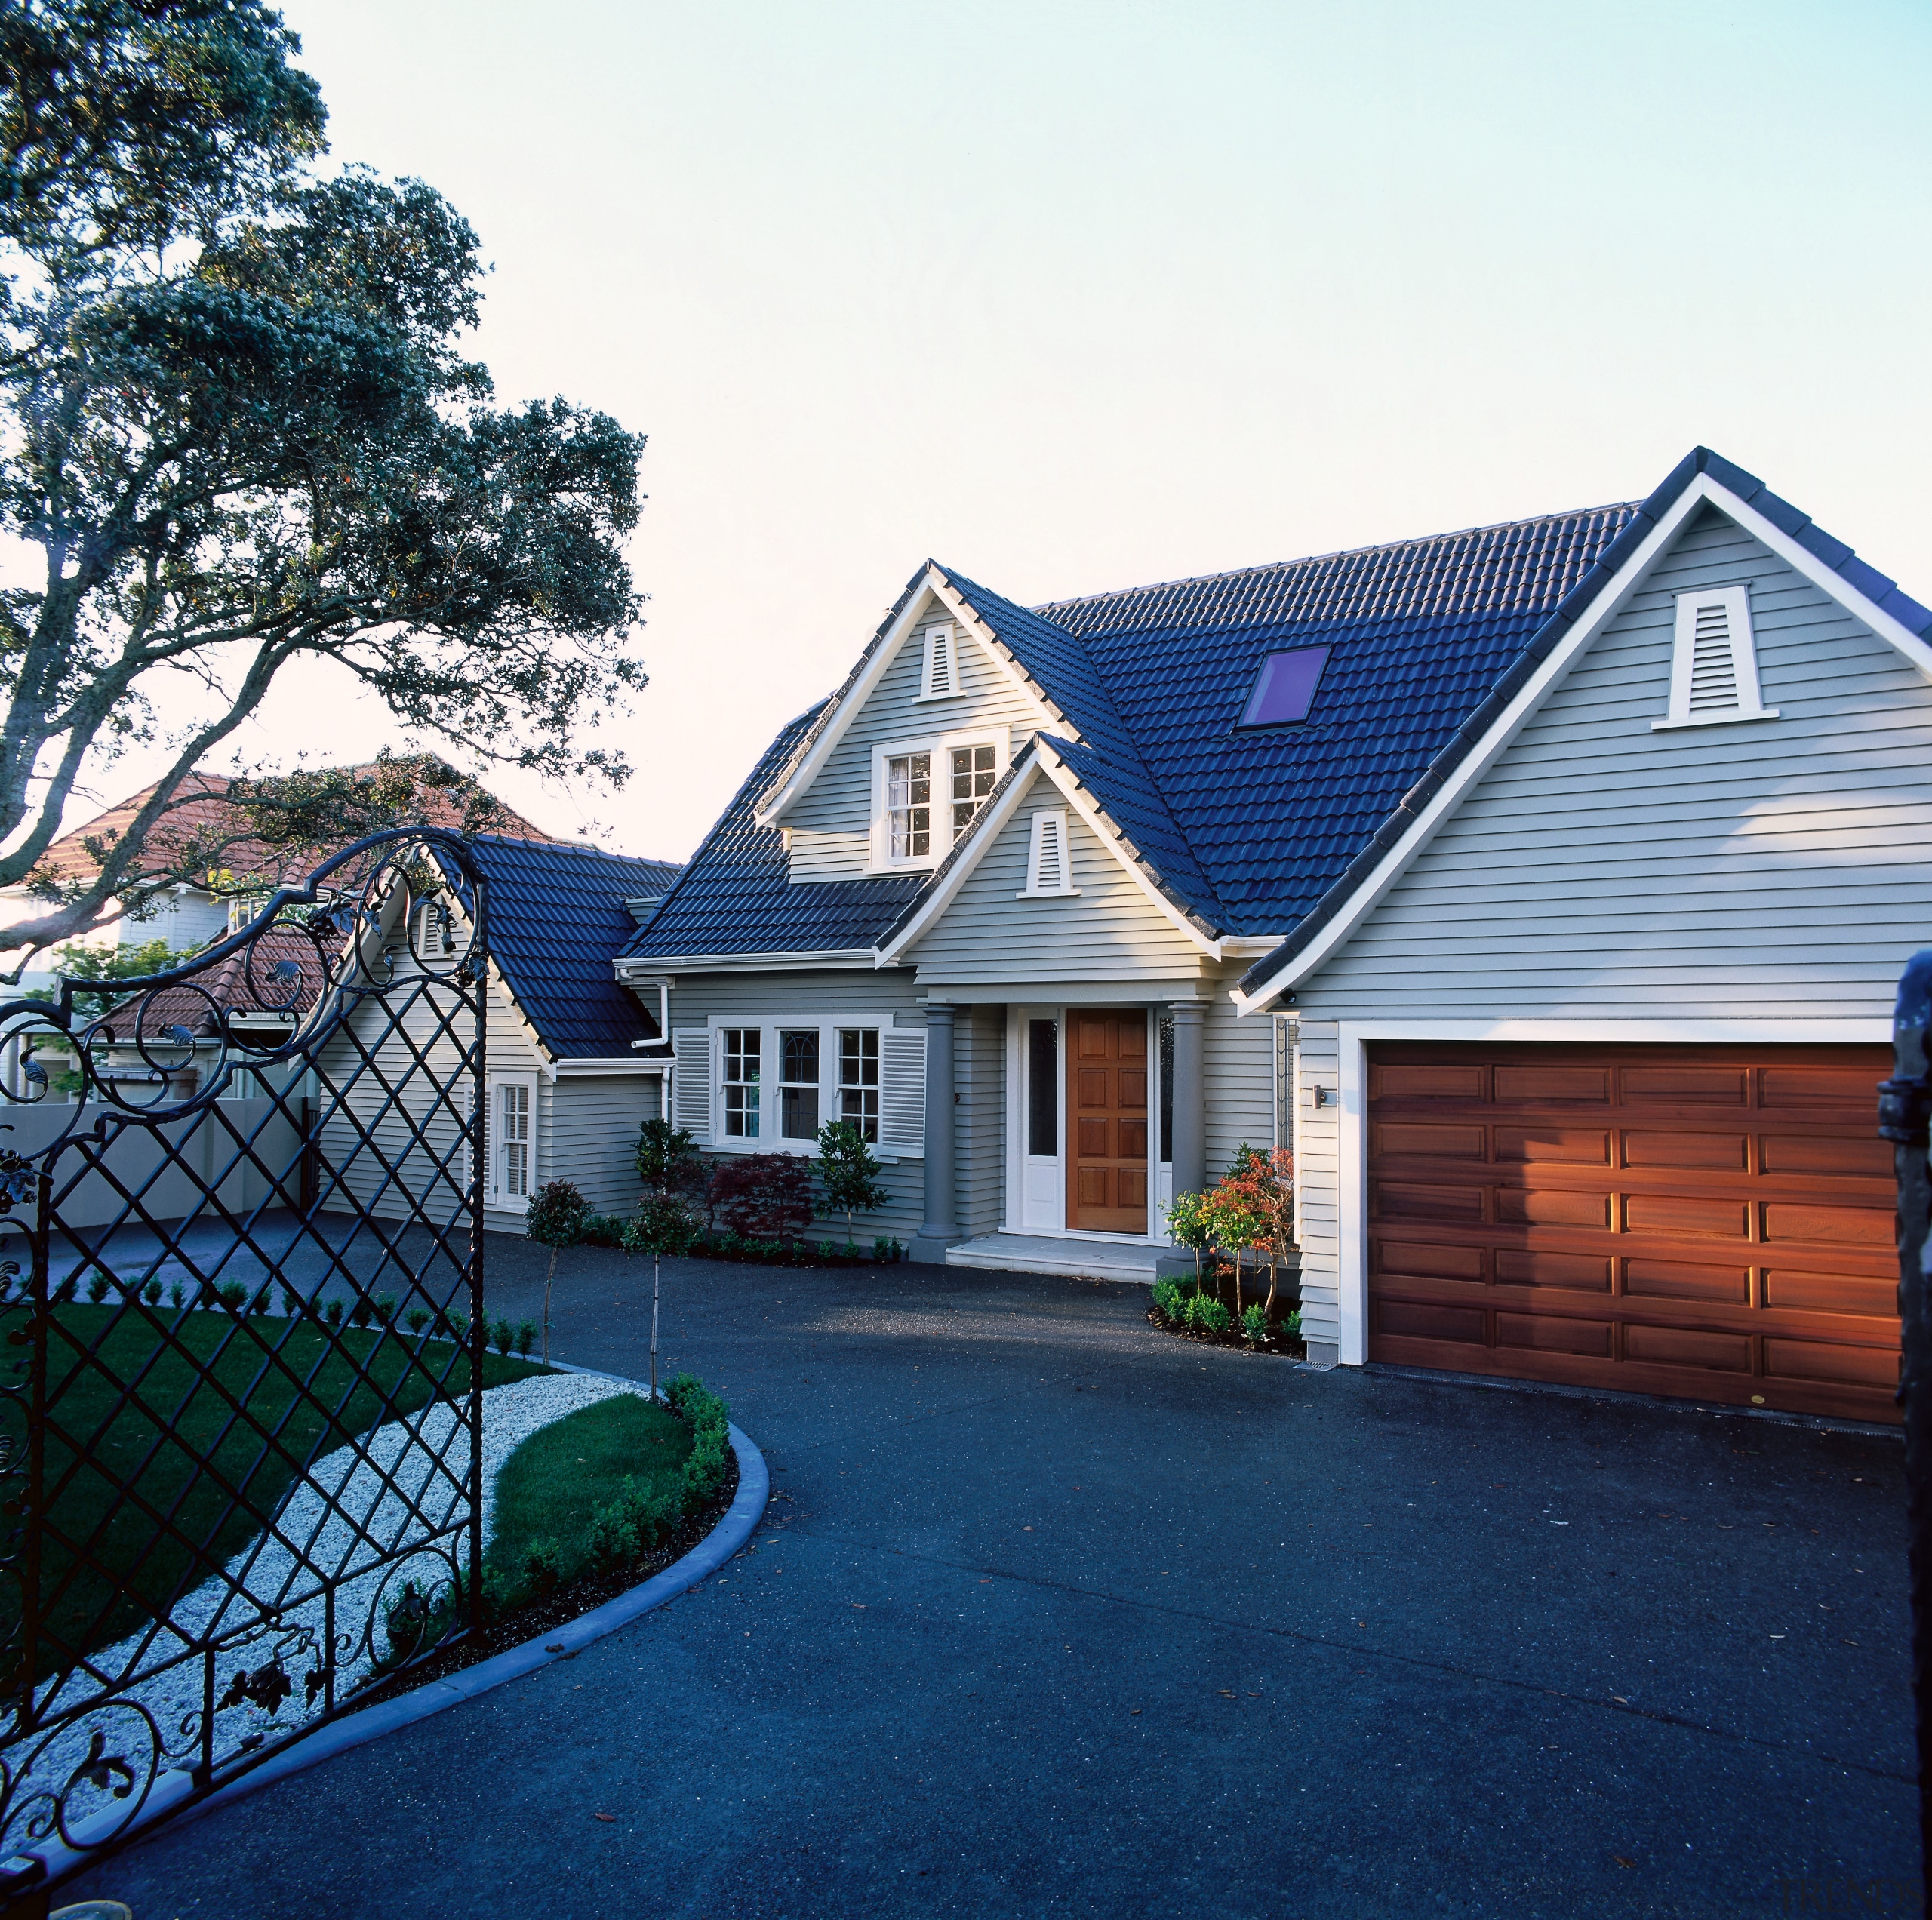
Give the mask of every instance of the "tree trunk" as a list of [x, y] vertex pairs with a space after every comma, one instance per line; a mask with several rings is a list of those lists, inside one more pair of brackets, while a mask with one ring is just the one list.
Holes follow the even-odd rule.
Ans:
[[660, 1291], [659, 1288], [660, 1256], [654, 1251], [654, 1291], [651, 1340], [649, 1383], [653, 1402], [657, 1400], [657, 1365]]
[[559, 1251], [554, 1247], [551, 1249], [543, 1297], [542, 1337], [542, 1358], [546, 1366], [549, 1364], [548, 1338], [550, 1325], [550, 1310], [552, 1287]]

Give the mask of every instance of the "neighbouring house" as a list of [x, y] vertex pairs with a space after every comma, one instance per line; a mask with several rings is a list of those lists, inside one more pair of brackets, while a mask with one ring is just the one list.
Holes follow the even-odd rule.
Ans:
[[[489, 998], [484, 1037], [485, 1107], [481, 1194], [485, 1229], [521, 1233], [531, 1195], [549, 1180], [570, 1180], [597, 1211], [627, 1212], [641, 1191], [634, 1162], [641, 1122], [661, 1115], [661, 1085], [671, 1057], [656, 1011], [612, 978], [611, 957], [656, 909], [681, 870], [675, 864], [607, 853], [581, 844], [481, 834], [468, 843], [487, 890]], [[385, 922], [382, 978], [401, 989], [368, 997], [321, 1054], [319, 1066], [368, 1137], [360, 1141], [345, 1121], [324, 1131], [324, 1158], [366, 1208], [400, 1215], [433, 1194], [453, 1205], [462, 1183], [438, 1172], [436, 1158], [455, 1168], [456, 1114], [429, 1115], [420, 1142], [397, 1136], [397, 1151], [416, 1156], [407, 1177], [400, 1179], [380, 1150], [386, 1106], [403, 1082], [424, 1086], [423, 1062], [460, 1085], [458, 1061], [448, 1033], [438, 1031], [435, 997], [410, 992], [412, 977], [449, 971], [468, 952], [471, 924], [468, 889], [454, 875], [450, 895], [412, 908], [416, 925], [401, 926], [400, 909]]]
[[[227, 797], [231, 783], [226, 777], [197, 773], [190, 776], [148, 840], [152, 860], [162, 870], [199, 835], [212, 834], [225, 844], [228, 885], [179, 880], [132, 913], [115, 909], [78, 943], [112, 950], [163, 940], [176, 952], [194, 951], [246, 923], [268, 891], [285, 878], [302, 877], [288, 872], [289, 854], [247, 835], [245, 816]], [[56, 880], [84, 879], [100, 870], [88, 844], [112, 843], [134, 822], [155, 791], [150, 785], [54, 841], [39, 863], [39, 872]], [[0, 888], [0, 951], [4, 951], [5, 929], [36, 917], [45, 909], [24, 883]], [[462, 810], [443, 792], [430, 789], [422, 794], [423, 823], [460, 829]], [[498, 802], [495, 830], [506, 836], [541, 840], [549, 836]], [[43, 968], [22, 973], [18, 991], [42, 991], [57, 977]], [[300, 863], [309, 870], [340, 848], [332, 847], [302, 855]], [[260, 875], [261, 894], [233, 891], [232, 882]], [[361, 774], [376, 771], [374, 763], [351, 770]]]
[[675, 1116], [713, 1152], [808, 1152], [822, 1120], [851, 1117], [877, 1142], [891, 1200], [866, 1226], [953, 1264], [1152, 1278], [1163, 1258], [1164, 1204], [1216, 1175], [1242, 1140], [1297, 1153], [1304, 1334], [1318, 1365], [1376, 1360], [1887, 1419], [1897, 1363], [1889, 1155], [1872, 1131], [1895, 978], [1932, 918], [1932, 616], [1748, 475], [1699, 449], [1647, 499], [1026, 609], [933, 562], [916, 574], [838, 692], [783, 730], [678, 881], [617, 957], [616, 975], [669, 1031]]

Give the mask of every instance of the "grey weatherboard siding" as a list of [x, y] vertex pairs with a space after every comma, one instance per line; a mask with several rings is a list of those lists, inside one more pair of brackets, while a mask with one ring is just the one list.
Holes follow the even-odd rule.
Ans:
[[[1726, 518], [1706, 507], [1337, 956], [1296, 992], [1303, 1019], [1499, 1017], [1838, 1017], [1888, 1015], [1900, 968], [1932, 925], [1932, 687], [1895, 650]], [[1675, 594], [1748, 581], [1764, 703], [1778, 718], [1653, 732], [1667, 704]]]

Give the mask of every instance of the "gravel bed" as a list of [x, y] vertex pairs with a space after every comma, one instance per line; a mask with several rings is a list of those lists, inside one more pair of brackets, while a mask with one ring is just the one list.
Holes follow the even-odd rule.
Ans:
[[[231, 1632], [235, 1640], [217, 1656], [218, 1694], [237, 1671], [259, 1669], [279, 1650], [296, 1688], [271, 1715], [251, 1702], [217, 1712], [216, 1752], [232, 1753], [251, 1734], [275, 1735], [311, 1717], [300, 1682], [315, 1656], [298, 1644], [304, 1629], [321, 1642], [325, 1611], [318, 1571], [335, 1580], [337, 1636], [354, 1642], [338, 1651], [337, 1696], [362, 1683], [374, 1668], [366, 1622], [413, 1578], [420, 1589], [448, 1579], [448, 1539], [435, 1550], [409, 1556], [406, 1547], [466, 1518], [467, 1435], [449, 1405], [434, 1404], [368, 1432], [324, 1457], [289, 1493], [272, 1527], [178, 1605], [172, 1616], [91, 1656], [87, 1664], [40, 1697], [42, 1718], [131, 1674], [146, 1671], [105, 1706], [57, 1731], [0, 1746], [0, 1765], [13, 1774], [15, 1818], [25, 1797], [57, 1792], [88, 1761], [94, 1734], [104, 1737], [98, 1763], [110, 1768], [103, 1785], [80, 1785], [68, 1799], [69, 1824], [111, 1804], [113, 1756], [125, 1755], [137, 1791], [156, 1765], [156, 1749], [174, 1745], [178, 1759], [158, 1764], [192, 1764], [203, 1706], [204, 1662], [180, 1657], [192, 1640]], [[486, 1547], [493, 1528], [496, 1476], [523, 1439], [574, 1411], [614, 1394], [646, 1390], [608, 1377], [556, 1373], [488, 1389], [483, 1396], [483, 1528]], [[266, 1630], [256, 1623], [278, 1609], [278, 1625]], [[178, 1663], [158, 1673], [150, 1669], [172, 1657]]]

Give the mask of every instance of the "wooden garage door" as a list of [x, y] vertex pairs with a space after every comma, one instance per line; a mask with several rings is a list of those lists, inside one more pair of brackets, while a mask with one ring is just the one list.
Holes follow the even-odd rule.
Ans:
[[1371, 1048], [1369, 1065], [1370, 1358], [1894, 1423], [1900, 1348], [1891, 1148], [1876, 1137], [1875, 1085], [1891, 1071], [1886, 1047], [1546, 1047], [1390, 1044]]

